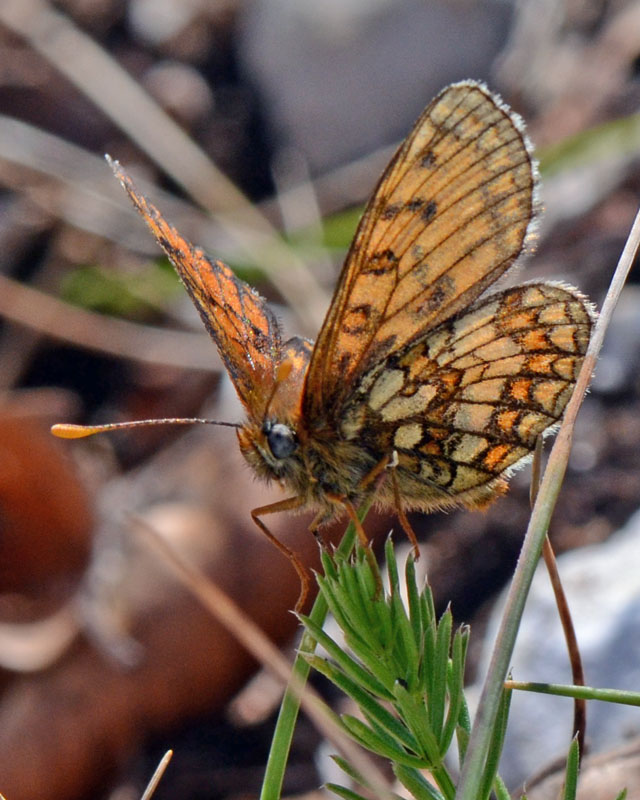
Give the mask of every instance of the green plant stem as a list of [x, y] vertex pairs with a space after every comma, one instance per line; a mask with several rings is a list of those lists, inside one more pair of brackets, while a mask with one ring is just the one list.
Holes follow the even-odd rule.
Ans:
[[[275, 728], [261, 792], [260, 800], [279, 800], [281, 795], [285, 771], [295, 726], [300, 706], [300, 701], [293, 692], [287, 689], [283, 698]], [[300, 686], [306, 682], [311, 667], [304, 657], [314, 653], [317, 641], [306, 631], [302, 637], [298, 653], [293, 665], [291, 681]], [[318, 594], [309, 616], [310, 620], [319, 627], [323, 625], [328, 609], [327, 604], [322, 594]], [[356, 534], [354, 524], [350, 522], [336, 552], [346, 557], [350, 554], [354, 546]], [[363, 505], [358, 514], [362, 522], [365, 518], [371, 505], [370, 501]]]
[[565, 697], [604, 701], [635, 706], [640, 706], [640, 693], [615, 689], [603, 689], [579, 685], [565, 685], [544, 683], [507, 681], [507, 687], [512, 689]]
[[[299, 698], [287, 688], [283, 698], [275, 728], [265, 773], [261, 794], [261, 800], [279, 800], [281, 794], [284, 776], [293, 734], [300, 706]], [[293, 679], [305, 684], [310, 670], [310, 666], [301, 655], [313, 653], [316, 643], [309, 633], [304, 632], [292, 670]], [[319, 625], [323, 624], [327, 611], [327, 604], [322, 595], [318, 595], [309, 617]]]
[[[551, 459], [543, 480], [540, 496], [545, 501], [536, 503], [510, 589], [500, 629], [495, 644], [487, 676], [478, 707], [462, 771], [457, 800], [476, 800], [482, 773], [493, 735], [505, 678], [510, 664], [516, 637], [529, 588], [538, 562], [552, 512], [559, 490], [565, 464], [556, 458], [556, 470], [551, 470]], [[552, 473], [555, 481], [545, 489], [545, 482], [549, 483]]]
[[592, 338], [572, 397], [565, 411], [565, 417], [553, 447], [529, 524], [508, 596], [484, 686], [481, 694], [456, 796], [456, 800], [477, 800], [484, 766], [493, 736], [505, 679], [512, 657], [515, 641], [526, 599], [540, 555], [568, 461], [574, 423], [599, 353], [607, 326], [635, 256], [640, 238], [640, 211], [635, 219], [626, 245], [621, 256]]

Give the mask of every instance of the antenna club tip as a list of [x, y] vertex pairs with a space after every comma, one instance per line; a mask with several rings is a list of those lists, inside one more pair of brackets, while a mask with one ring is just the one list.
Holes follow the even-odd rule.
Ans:
[[92, 427], [65, 423], [59, 423], [52, 426], [50, 431], [55, 437], [66, 439], [76, 439], [90, 436], [94, 431]]

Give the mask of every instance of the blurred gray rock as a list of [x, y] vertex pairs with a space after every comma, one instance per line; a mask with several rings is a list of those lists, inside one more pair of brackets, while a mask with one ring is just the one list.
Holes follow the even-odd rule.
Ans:
[[489, 79], [494, 58], [506, 41], [511, 13], [510, 4], [496, 0], [461, 1], [389, 0], [256, 0], [248, 5], [240, 28], [239, 51], [241, 62], [263, 97], [264, 105], [278, 143], [302, 150], [313, 173], [336, 166], [404, 136], [427, 102], [446, 84], [464, 78]]
[[591, 385], [592, 390], [596, 393], [615, 393], [637, 383], [640, 372], [640, 287], [628, 283], [623, 290], [608, 328]]
[[[584, 662], [586, 683], [591, 686], [639, 691], [640, 685], [640, 511], [629, 520], [625, 527], [606, 542], [567, 553], [559, 558], [559, 569], [571, 609]], [[573, 704], [570, 699], [516, 691], [513, 696], [500, 772], [509, 787], [516, 787], [554, 759], [566, 756], [571, 735]], [[512, 663], [513, 680], [571, 684], [566, 647], [546, 570], [541, 567], [536, 575], [525, 611]], [[590, 701], [587, 707], [587, 742], [591, 752], [610, 750], [640, 733], [640, 708], [610, 703]], [[486, 642], [493, 641], [501, 609], [495, 611]]]

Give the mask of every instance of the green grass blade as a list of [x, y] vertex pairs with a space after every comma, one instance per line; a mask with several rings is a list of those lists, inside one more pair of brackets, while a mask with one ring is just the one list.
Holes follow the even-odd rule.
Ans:
[[498, 766], [506, 732], [511, 695], [511, 690], [503, 690], [495, 725], [494, 728], [494, 734], [491, 741], [483, 775], [482, 790], [480, 796], [482, 798], [489, 798], [497, 774]]
[[502, 780], [499, 775], [496, 775], [493, 788], [497, 800], [512, 800], [509, 792], [506, 786]]
[[564, 785], [562, 795], [562, 800], [575, 800], [577, 791], [577, 787], [579, 767], [579, 748], [577, 740], [573, 739], [570, 745], [567, 760]]
[[[300, 705], [299, 700], [291, 691], [287, 690], [283, 698], [275, 728], [260, 796], [260, 800], [280, 800], [286, 766]], [[299, 653], [294, 662], [291, 678], [301, 684], [306, 682], [310, 668], [304, 656], [315, 651], [315, 639], [305, 632], [300, 645]], [[315, 624], [321, 626], [325, 620], [328, 609], [328, 605], [323, 596], [319, 593], [309, 617]], [[350, 523], [337, 550], [342, 557], [347, 557], [353, 548], [356, 536], [354, 524]], [[360, 519], [364, 520], [372, 503], [368, 501], [359, 512]]]
[[616, 689], [603, 689], [591, 687], [530, 682], [521, 682], [509, 681], [509, 689], [526, 691], [566, 697], [609, 702], [634, 706], [640, 706], [640, 693]]
[[[384, 683], [379, 680], [369, 671], [347, 653], [330, 637], [319, 627], [315, 625], [309, 618], [301, 615], [301, 619], [315, 640], [323, 647], [344, 673], [352, 679], [359, 685], [375, 696], [389, 701], [393, 700], [393, 694], [386, 688]], [[315, 659], [311, 665], [319, 669], [318, 663]], [[393, 686], [393, 679], [389, 675], [388, 683]]]
[[418, 756], [414, 756], [401, 749], [391, 737], [385, 735], [381, 732], [373, 730], [359, 719], [345, 714], [341, 718], [344, 727], [351, 737], [355, 739], [361, 746], [394, 762], [418, 768], [423, 768], [427, 766], [424, 759]]
[[370, 800], [370, 799], [348, 788], [332, 783], [326, 784], [326, 788], [345, 800]]
[[442, 739], [444, 717], [447, 692], [447, 675], [453, 622], [451, 613], [448, 608], [440, 619], [437, 630], [434, 661], [431, 665], [430, 672], [432, 677], [428, 699], [428, 704], [430, 727], [434, 735], [438, 740]]
[[414, 769], [398, 765], [394, 767], [394, 773], [398, 779], [416, 800], [446, 800], [444, 795], [435, 788], [432, 784], [428, 782], [420, 772]]

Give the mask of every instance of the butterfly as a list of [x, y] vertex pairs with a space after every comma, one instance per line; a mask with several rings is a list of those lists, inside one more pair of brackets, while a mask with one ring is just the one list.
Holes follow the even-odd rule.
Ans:
[[482, 508], [505, 490], [507, 477], [530, 457], [539, 437], [558, 423], [572, 392], [589, 341], [594, 315], [588, 300], [575, 288], [552, 282], [527, 283], [487, 295], [485, 291], [531, 249], [539, 207], [536, 168], [522, 120], [482, 84], [468, 80], [448, 86], [430, 102], [384, 172], [363, 215], [345, 261], [331, 304], [315, 344], [303, 338], [284, 339], [280, 324], [264, 299], [220, 261], [213, 261], [170, 226], [155, 207], [141, 195], [118, 162], [110, 162], [117, 177], [177, 271], [216, 346], [247, 415], [236, 431], [241, 452], [257, 476], [286, 488], [290, 496], [250, 512], [259, 528], [290, 557], [304, 582], [306, 574], [296, 556], [274, 538], [261, 518], [274, 512], [316, 509], [312, 531], [344, 511], [358, 525], [356, 507], [373, 496], [378, 506], [395, 511], [417, 550], [407, 510], [429, 511], [456, 506]]

